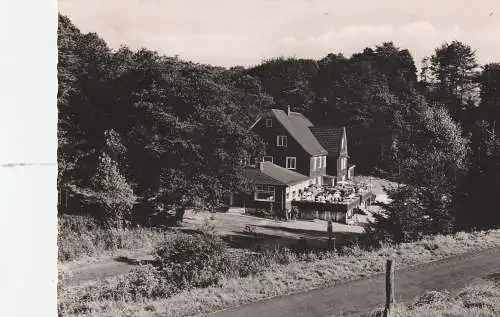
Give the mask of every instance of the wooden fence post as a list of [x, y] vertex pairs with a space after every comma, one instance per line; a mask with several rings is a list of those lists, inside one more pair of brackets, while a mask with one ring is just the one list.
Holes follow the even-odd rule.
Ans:
[[386, 317], [391, 317], [391, 311], [394, 301], [394, 260], [392, 259], [388, 259], [386, 265], [386, 299], [385, 308], [383, 316]]

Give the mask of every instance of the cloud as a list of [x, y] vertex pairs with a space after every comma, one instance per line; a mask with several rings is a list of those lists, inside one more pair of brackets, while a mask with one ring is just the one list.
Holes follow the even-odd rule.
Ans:
[[353, 25], [345, 26], [339, 29], [331, 29], [317, 36], [313, 36], [306, 39], [300, 40], [291, 36], [286, 36], [282, 42], [284, 48], [281, 49], [290, 52], [300, 52], [311, 57], [320, 57], [325, 55], [330, 52], [341, 52], [348, 56], [356, 52], [362, 51], [366, 47], [371, 47], [388, 41], [392, 41], [398, 46], [402, 48], [408, 48], [413, 54], [417, 63], [426, 55], [431, 54], [434, 48], [446, 41], [450, 41], [463, 35], [461, 28], [455, 25], [449, 28], [441, 29], [436, 28], [429, 21], [419, 21], [406, 24], [400, 27], [394, 27], [390, 25]]
[[424, 56], [432, 54], [435, 48], [444, 42], [456, 39], [463, 41], [475, 47], [482, 62], [500, 60], [500, 43], [496, 40], [500, 35], [500, 14], [489, 17], [489, 11], [499, 2], [490, 2], [489, 7], [484, 3], [469, 9], [468, 2], [461, 0], [435, 3], [429, 0], [392, 2], [388, 0], [362, 5], [356, 0], [334, 4], [325, 0], [304, 1], [300, 0], [275, 1], [263, 0], [242, 1], [230, 0], [213, 0], [209, 2], [193, 0], [174, 1], [164, 0], [60, 0], [60, 11], [68, 14], [83, 32], [95, 31], [113, 47], [125, 44], [133, 48], [147, 47], [168, 55], [179, 54], [181, 58], [226, 66], [257, 64], [263, 59], [282, 55], [309, 58], [320, 58], [331, 52], [341, 52], [348, 56], [367, 47], [390, 41], [403, 48], [408, 48], [418, 64]]

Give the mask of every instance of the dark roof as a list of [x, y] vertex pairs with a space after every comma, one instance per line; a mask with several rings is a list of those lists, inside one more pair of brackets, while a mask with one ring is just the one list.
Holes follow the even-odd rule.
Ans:
[[287, 185], [299, 182], [308, 179], [309, 177], [277, 165], [270, 162], [261, 162], [261, 168], [245, 169], [245, 174], [247, 178], [255, 184], [276, 185]]
[[343, 135], [344, 128], [328, 127], [313, 127], [315, 126], [309, 128], [312, 132], [312, 133], [323, 147], [327, 150], [329, 154], [333, 156], [337, 155], [340, 151], [342, 135]]
[[296, 112], [291, 112], [289, 116], [283, 110], [275, 109], [271, 109], [272, 112], [276, 118], [282, 125], [290, 134], [304, 149], [308, 153], [313, 156], [318, 155], [327, 155], [327, 150], [325, 150], [311, 132], [310, 127], [314, 127], [311, 121], [301, 114]]
[[254, 184], [273, 185], [284, 185], [283, 183], [268, 176], [261, 171], [257, 168], [246, 168], [244, 172], [245, 172], [245, 176], [250, 182]]

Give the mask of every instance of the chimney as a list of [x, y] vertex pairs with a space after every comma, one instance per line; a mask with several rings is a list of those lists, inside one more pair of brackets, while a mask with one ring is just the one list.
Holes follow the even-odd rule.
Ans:
[[291, 110], [290, 109], [290, 105], [288, 105], [287, 108], [287, 115], [290, 116]]

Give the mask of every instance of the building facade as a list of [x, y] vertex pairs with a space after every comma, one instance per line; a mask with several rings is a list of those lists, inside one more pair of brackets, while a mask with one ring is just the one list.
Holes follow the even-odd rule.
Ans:
[[334, 186], [336, 182], [351, 179], [354, 175], [354, 165], [349, 167], [346, 128], [316, 127], [303, 114], [290, 111], [289, 106], [287, 111], [272, 109], [256, 121], [250, 128], [252, 132], [258, 134], [265, 144], [265, 153], [262, 157], [256, 158], [257, 164], [244, 170], [248, 181], [253, 187], [253, 195], [230, 195], [230, 205], [248, 208], [282, 211], [291, 208], [292, 202], [296, 200], [304, 190], [312, 185], [323, 186]]

